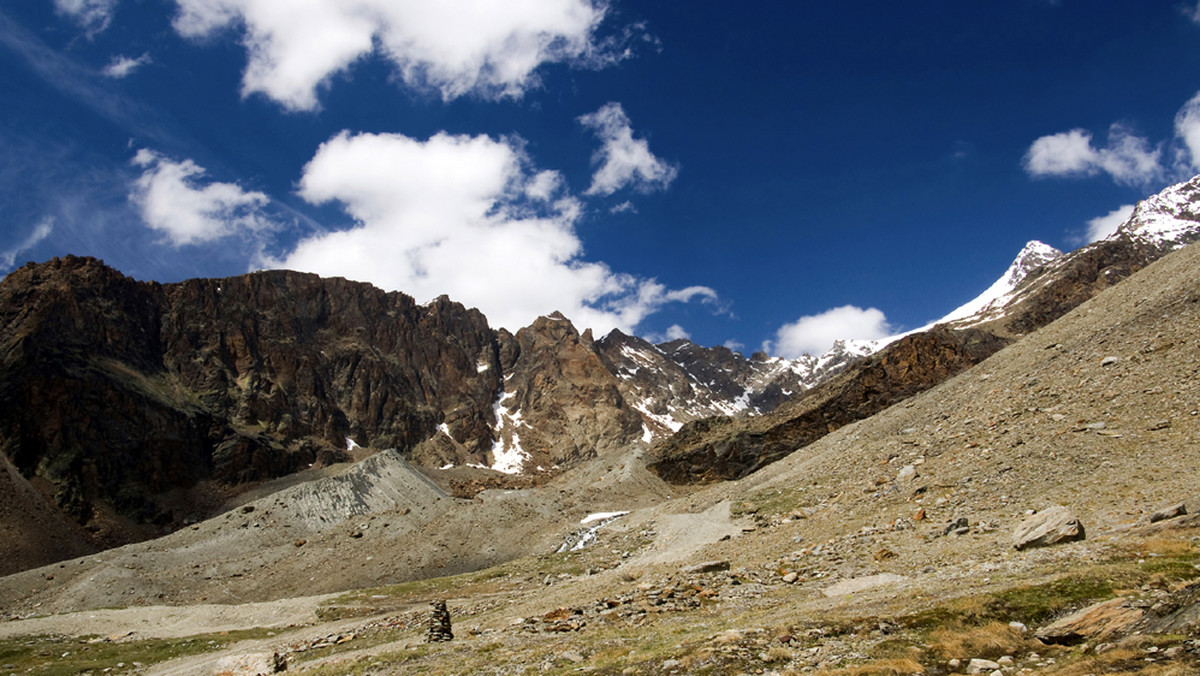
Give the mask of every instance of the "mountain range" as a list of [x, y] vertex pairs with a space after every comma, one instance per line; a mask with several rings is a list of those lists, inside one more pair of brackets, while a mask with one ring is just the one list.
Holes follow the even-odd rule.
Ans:
[[71, 257], [25, 265], [0, 282], [0, 442], [8, 491], [2, 535], [16, 546], [0, 570], [10, 572], [167, 533], [222, 512], [240, 495], [265, 483], [359, 460], [393, 448], [451, 495], [469, 498], [484, 489], [540, 486], [565, 470], [633, 448], [651, 448], [648, 467], [672, 484], [738, 479], [853, 421], [862, 419], [967, 369], [1165, 254], [1200, 237], [1200, 177], [1146, 199], [1111, 237], [1066, 254], [1035, 241], [1026, 246], [994, 286], [930, 326], [880, 341], [840, 341], [827, 354], [787, 360], [677, 340], [657, 345], [615, 330], [598, 340], [556, 312], [515, 333], [490, 329], [484, 316], [444, 297], [422, 306], [402, 293], [386, 293], [366, 284], [280, 270], [167, 284], [134, 281], [94, 259]]
[[[1113, 236], [1068, 253], [1031, 241], [996, 284], [937, 323], [879, 341], [841, 341], [827, 355], [786, 360], [675, 341], [656, 345], [616, 331], [598, 339], [554, 313], [514, 333], [490, 329], [484, 316], [443, 297], [425, 305], [363, 284], [283, 271], [165, 285], [135, 281], [93, 259], [70, 257], [24, 266], [0, 282], [0, 530], [0, 652], [9, 671], [247, 674], [313, 670], [319, 673], [682, 673], [961, 674], [1194, 673], [1200, 662], [1200, 522], [1195, 515], [1200, 283], [1200, 190], [1200, 177], [1144, 200]], [[438, 644], [422, 642], [430, 600], [445, 599], [455, 627], [438, 619]]]

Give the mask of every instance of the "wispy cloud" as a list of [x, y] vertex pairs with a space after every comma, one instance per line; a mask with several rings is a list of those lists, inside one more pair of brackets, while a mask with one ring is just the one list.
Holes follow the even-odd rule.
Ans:
[[129, 76], [136, 70], [143, 66], [150, 64], [153, 61], [148, 53], [143, 53], [140, 57], [132, 58], [122, 55], [115, 56], [109, 64], [102, 71], [105, 76], [115, 79], [122, 79]]
[[37, 76], [64, 96], [83, 104], [100, 116], [133, 135], [146, 138], [156, 144], [172, 143], [176, 138], [157, 120], [158, 116], [140, 103], [112, 90], [104, 79], [98, 77], [94, 69], [80, 64], [48, 46], [35, 35], [10, 18], [0, 9], [0, 46], [8, 49], [18, 55]]
[[602, 144], [593, 156], [592, 161], [597, 166], [586, 194], [591, 195], [610, 195], [626, 186], [644, 192], [667, 188], [677, 175], [678, 168], [657, 157], [650, 151], [648, 141], [643, 138], [634, 138], [631, 122], [620, 103], [610, 102], [595, 112], [578, 118], [580, 124], [594, 132]]
[[0, 270], [7, 271], [13, 269], [17, 256], [28, 251], [47, 238], [53, 230], [53, 219], [47, 218], [39, 223], [30, 235], [21, 242], [8, 250], [0, 252]]
[[484, 3], [467, 0], [440, 0], [436, 2], [395, 2], [387, 0], [308, 0], [298, 12], [293, 0], [176, 0], [180, 8], [173, 25], [180, 34], [200, 39], [229, 26], [241, 27], [249, 61], [243, 76], [243, 94], [262, 93], [292, 110], [312, 110], [318, 107], [318, 92], [334, 75], [348, 71], [356, 60], [374, 53], [392, 62], [406, 87], [436, 92], [446, 101], [470, 94], [491, 99], [519, 97], [538, 84], [537, 70], [545, 63], [564, 63], [584, 67], [600, 67], [628, 57], [627, 40], [596, 40], [596, 29], [607, 14], [607, 3], [600, 0], [550, 0]]
[[560, 310], [581, 327], [589, 327], [602, 334], [615, 327], [631, 333], [645, 318], [670, 303], [716, 302], [717, 292], [702, 285], [673, 290], [656, 281], [614, 271], [604, 263], [584, 260], [582, 244], [574, 227], [584, 210], [579, 200], [570, 195], [557, 172], [537, 170], [523, 152], [521, 139], [496, 140], [486, 136], [457, 136], [440, 133], [424, 141], [397, 134], [351, 134], [343, 132], [324, 143], [303, 171], [299, 194], [312, 204], [340, 203], [355, 222], [349, 229], [324, 233], [305, 239], [278, 259], [264, 260], [263, 264], [367, 281], [389, 290], [401, 290], [423, 301], [444, 294], [482, 310], [492, 324], [514, 330], [551, 311]]
[[893, 328], [888, 322], [883, 312], [875, 308], [863, 309], [849, 304], [814, 315], [803, 316], [794, 322], [785, 325], [777, 330], [775, 340], [764, 342], [763, 351], [787, 358], [797, 358], [804, 354], [820, 355], [829, 350], [837, 340], [874, 340], [887, 337], [893, 333]]
[[236, 184], [204, 180], [205, 170], [190, 160], [174, 161], [143, 148], [135, 156], [133, 164], [143, 169], [143, 174], [136, 180], [130, 198], [138, 206], [144, 222], [151, 228], [163, 233], [170, 244], [177, 247], [214, 241], [239, 231], [257, 232], [271, 228], [273, 224], [261, 211], [271, 201], [264, 193], [244, 190]]
[[55, 7], [59, 13], [72, 18], [85, 30], [89, 37], [93, 36], [105, 30], [109, 25], [118, 0], [54, 0]]

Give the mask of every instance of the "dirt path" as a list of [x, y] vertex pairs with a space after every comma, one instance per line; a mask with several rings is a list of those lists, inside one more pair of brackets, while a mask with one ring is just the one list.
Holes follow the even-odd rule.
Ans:
[[83, 611], [0, 623], [0, 638], [31, 635], [106, 636], [122, 636], [129, 640], [159, 638], [179, 638], [199, 634], [253, 628], [277, 628], [317, 622], [316, 610], [322, 602], [338, 595], [331, 594], [238, 605], [153, 606]]

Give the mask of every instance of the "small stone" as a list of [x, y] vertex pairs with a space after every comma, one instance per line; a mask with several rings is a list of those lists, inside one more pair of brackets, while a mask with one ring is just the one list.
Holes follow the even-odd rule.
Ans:
[[962, 534], [969, 531], [969, 520], [965, 517], [959, 517], [947, 525], [943, 532], [943, 535], [948, 535], [952, 533], [957, 534]]
[[953, 658], [946, 664], [950, 669], [957, 670], [961, 665], [961, 661], [957, 658]]
[[1011, 666], [1015, 664], [1015, 659], [1011, 656], [1007, 655], [1001, 657], [995, 661], [1002, 667]]
[[691, 575], [715, 572], [729, 571], [730, 563], [728, 560], [719, 560], [717, 561], [709, 561], [685, 567], [680, 571], [686, 575]]
[[1118, 357], [1114, 356], [1107, 356], [1101, 360], [1101, 366], [1106, 367], [1116, 364], [1120, 361]]
[[967, 666], [966, 674], [976, 674], [991, 673], [992, 671], [1000, 669], [1000, 665], [994, 661], [983, 659], [975, 658], [970, 660]]
[[1013, 629], [1019, 633], [1024, 634], [1028, 632], [1028, 628], [1025, 624], [1018, 621], [1013, 621], [1009, 623], [1009, 627]]
[[796, 582], [799, 576], [796, 572], [790, 572], [782, 577], [783, 582], [788, 584], [792, 584]]
[[896, 480], [898, 482], [911, 480], [917, 476], [916, 468], [912, 465], [907, 465], [901, 469], [897, 475]]
[[301, 538], [294, 541], [294, 546], [298, 548], [303, 546], [307, 543], [306, 539]]
[[913, 521], [921, 521], [925, 519], [926, 515], [925, 509], [923, 508], [919, 508], [913, 513], [912, 518]]

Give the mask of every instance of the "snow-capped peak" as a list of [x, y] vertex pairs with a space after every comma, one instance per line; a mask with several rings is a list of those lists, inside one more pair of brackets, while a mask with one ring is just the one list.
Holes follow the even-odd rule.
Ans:
[[1061, 251], [1039, 241], [1034, 240], [1027, 243], [1003, 275], [986, 290], [972, 300], [954, 310], [934, 324], [956, 321], [979, 315], [1004, 306], [1012, 297], [1013, 293], [1032, 272], [1063, 255]]
[[1174, 250], [1200, 238], [1200, 175], [1188, 181], [1172, 186], [1138, 203], [1128, 221], [1121, 225], [1111, 238], [1120, 237], [1123, 233], [1140, 242], [1161, 249]]

